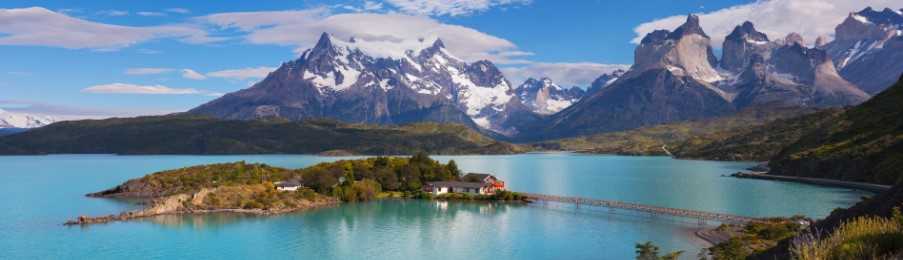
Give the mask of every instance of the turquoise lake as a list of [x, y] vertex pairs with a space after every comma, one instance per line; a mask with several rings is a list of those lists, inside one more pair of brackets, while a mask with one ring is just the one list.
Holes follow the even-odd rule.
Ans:
[[[0, 259], [174, 259], [197, 258], [234, 259], [417, 259], [633, 259], [635, 242], [653, 241], [665, 251], [684, 250], [686, 258], [693, 258], [704, 244], [692, 235], [700, 225], [695, 221], [581, 207], [577, 209], [569, 205], [517, 205], [406, 200], [392, 200], [355, 204], [271, 217], [256, 217], [236, 215], [172, 216], [83, 227], [67, 227], [60, 224], [79, 215], [106, 215], [141, 207], [128, 201], [88, 198], [84, 194], [110, 188], [127, 180], [157, 171], [200, 164], [237, 161], [260, 162], [282, 167], [299, 168], [322, 162], [348, 158], [298, 155], [190, 156], [54, 155], [50, 156], [0, 156], [0, 252]], [[833, 208], [850, 206], [868, 193], [793, 183], [731, 178], [722, 176], [750, 167], [752, 163], [676, 160], [665, 157], [636, 157], [550, 153], [496, 156], [436, 156], [439, 161], [455, 160], [463, 171], [492, 173], [504, 180], [510, 190], [558, 195], [570, 195], [760, 217], [802, 215], [818, 218], [826, 216]]]

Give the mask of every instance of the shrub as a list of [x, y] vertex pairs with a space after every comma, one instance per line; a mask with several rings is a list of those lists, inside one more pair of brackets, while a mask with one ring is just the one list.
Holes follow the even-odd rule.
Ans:
[[900, 214], [899, 209], [895, 209], [893, 217], [889, 218], [873, 217], [860, 217], [845, 223], [825, 238], [819, 238], [809, 235], [797, 241], [791, 249], [795, 258], [804, 260], [815, 259], [891, 259], [903, 253], [903, 215]]

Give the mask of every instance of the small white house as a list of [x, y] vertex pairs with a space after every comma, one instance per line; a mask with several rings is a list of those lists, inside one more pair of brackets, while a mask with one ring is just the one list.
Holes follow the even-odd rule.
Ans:
[[292, 180], [276, 182], [275, 186], [278, 191], [296, 191], [303, 186], [300, 181], [296, 179], [292, 179]]
[[479, 195], [490, 195], [495, 193], [496, 191], [505, 189], [505, 184], [490, 174], [481, 174], [469, 173], [460, 179], [464, 181], [451, 181], [429, 182], [424, 187], [424, 191], [437, 195], [448, 193], [463, 193]]
[[448, 193], [465, 193], [479, 195], [483, 195], [492, 194], [489, 192], [490, 184], [475, 182], [447, 181], [443, 181], [441, 182], [430, 182], [424, 187], [425, 191], [438, 195]]

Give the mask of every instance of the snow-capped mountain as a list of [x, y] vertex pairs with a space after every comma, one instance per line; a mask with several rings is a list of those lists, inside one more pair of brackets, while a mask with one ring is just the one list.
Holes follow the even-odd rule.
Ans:
[[699, 18], [691, 14], [684, 23], [673, 31], [657, 30], [646, 35], [636, 49], [634, 65], [622, 75], [604, 75], [595, 81], [587, 95], [579, 102], [545, 119], [521, 128], [524, 140], [570, 136], [628, 129], [664, 123], [728, 115], [751, 106], [826, 107], [856, 105], [868, 99], [869, 95], [841, 77], [826, 50], [804, 47], [802, 36], [791, 34], [777, 41], [770, 41], [766, 35], [756, 30], [752, 23], [746, 22], [736, 27], [724, 42], [722, 60], [718, 60], [713, 53], [709, 37], [700, 26]]
[[519, 103], [510, 84], [494, 64], [486, 60], [468, 63], [456, 57], [447, 50], [441, 40], [437, 39], [428, 47], [418, 50], [410, 50], [400, 57], [374, 57], [365, 53], [356, 45], [355, 40], [341, 41], [324, 33], [314, 47], [305, 51], [298, 59], [284, 64], [261, 81], [250, 88], [229, 94], [194, 109], [189, 112], [231, 119], [250, 119], [276, 116], [294, 120], [309, 118], [332, 118], [348, 122], [378, 123], [393, 124], [422, 121], [457, 122], [499, 132], [511, 131], [505, 127], [506, 113], [516, 112], [508, 104], [512, 102]]
[[578, 87], [564, 88], [556, 84], [550, 79], [545, 77], [538, 80], [533, 78], [528, 79], [515, 89], [515, 93], [526, 107], [527, 106], [532, 111], [539, 114], [552, 114], [570, 106], [580, 100], [586, 92], [582, 89]]
[[617, 69], [617, 70], [607, 73], [602, 74], [593, 81], [587, 91], [585, 95], [590, 95], [612, 84], [624, 75], [625, 71], [621, 69]]
[[[747, 37], [732, 37], [736, 34], [729, 35], [724, 42], [722, 65], [729, 65], [725, 70], [737, 72], [729, 72], [725, 77], [731, 79], [720, 83], [720, 87], [730, 95], [732, 102], [737, 109], [743, 109], [752, 106], [815, 107], [839, 107], [858, 104], [868, 99], [869, 95], [841, 77], [835, 68], [829, 54], [823, 50], [805, 47], [801, 35], [794, 33], [787, 35], [783, 40], [771, 41], [762, 33], [757, 31], [751, 23], [747, 22], [736, 28], [734, 32], [742, 31]], [[729, 56], [735, 61], [743, 61], [735, 63], [726, 63]], [[752, 40], [748, 35], [757, 35]]]
[[40, 127], [54, 123], [55, 121], [52, 117], [9, 112], [4, 110], [0, 109], [0, 128], [35, 128]]
[[859, 12], [852, 13], [839, 25], [835, 29], [835, 40], [818, 48], [826, 50], [833, 58], [835, 66], [840, 71], [841, 75], [867, 92], [874, 94], [883, 90], [894, 83], [903, 71], [903, 10], [899, 11], [890, 9], [885, 9], [879, 12], [869, 7]]

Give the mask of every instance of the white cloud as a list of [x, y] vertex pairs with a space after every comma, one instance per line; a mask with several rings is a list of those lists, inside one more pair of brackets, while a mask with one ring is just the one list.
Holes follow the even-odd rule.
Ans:
[[535, 78], [548, 77], [558, 84], [564, 86], [579, 86], [584, 87], [589, 86], [591, 82], [601, 75], [619, 69], [627, 70], [630, 65], [612, 64], [603, 64], [584, 62], [578, 63], [533, 63], [525, 66], [513, 67], [505, 67], [501, 68], [506, 77], [510, 80], [512, 84], [518, 85], [527, 79], [531, 77]]
[[386, 3], [394, 6], [404, 13], [421, 15], [452, 16], [467, 15], [485, 11], [493, 7], [509, 5], [522, 5], [529, 4], [531, 0], [387, 0]]
[[212, 77], [231, 79], [241, 80], [263, 78], [267, 76], [267, 74], [275, 70], [277, 68], [269, 67], [258, 67], [254, 68], [248, 68], [225, 70], [211, 72], [206, 74], [207, 76]]
[[183, 69], [182, 72], [182, 77], [185, 78], [195, 80], [203, 80], [207, 78], [206, 76], [191, 69]]
[[130, 68], [126, 69], [125, 74], [130, 75], [151, 75], [171, 72], [175, 69], [167, 68], [154, 68], [147, 67], [143, 68]]
[[[757, 29], [767, 34], [771, 39], [782, 38], [792, 32], [800, 33], [809, 44], [813, 43], [818, 36], [826, 36], [833, 39], [834, 28], [843, 21], [850, 12], [856, 12], [870, 6], [879, 10], [888, 7], [899, 8], [900, 0], [759, 0], [752, 3], [730, 7], [706, 13], [700, 14], [701, 25], [705, 31], [711, 38], [714, 47], [720, 48], [724, 38], [736, 26], [747, 20], [753, 22]], [[641, 24], [635, 28], [636, 37], [631, 41], [636, 44], [648, 33], [656, 29], [664, 29], [673, 30], [685, 21], [685, 16], [680, 15], [660, 19]]]
[[190, 43], [207, 43], [221, 40], [208, 36], [206, 31], [196, 26], [183, 24], [139, 27], [114, 25], [94, 22], [72, 17], [40, 7], [16, 9], [0, 9], [0, 45], [31, 45], [57, 47], [77, 49], [114, 50], [154, 39], [171, 38]]
[[171, 13], [184, 14], [188, 14], [192, 12], [188, 9], [184, 8], [171, 8], [164, 10]]
[[396, 14], [355, 13], [331, 15], [326, 7], [305, 10], [283, 11], [224, 13], [200, 17], [201, 21], [213, 24], [225, 28], [232, 28], [247, 32], [246, 41], [257, 44], [273, 44], [299, 47], [299, 50], [313, 47], [322, 32], [327, 32], [339, 39], [355, 38], [357, 46], [369, 54], [376, 56], [402, 56], [405, 50], [418, 50], [428, 46], [437, 38], [441, 38], [450, 51], [466, 60], [488, 59], [503, 64], [513, 59], [511, 51], [517, 51], [517, 47], [509, 41], [463, 26], [445, 24], [428, 17]]
[[160, 12], [144, 11], [140, 11], [135, 14], [137, 14], [141, 16], [152, 17], [166, 16], [168, 14]]
[[378, 11], [382, 9], [383, 8], [383, 4], [372, 1], [364, 1], [363, 10], [368, 11]]
[[112, 16], [126, 16], [130, 13], [128, 11], [118, 10], [105, 10], [104, 11], [100, 11], [97, 13], [101, 15]]
[[175, 95], [198, 94], [206, 94], [206, 92], [190, 88], [173, 88], [161, 85], [142, 85], [123, 83], [110, 83], [112, 84], [107, 84], [91, 86], [82, 90], [81, 92], [99, 94], [133, 94], [156, 95]]

